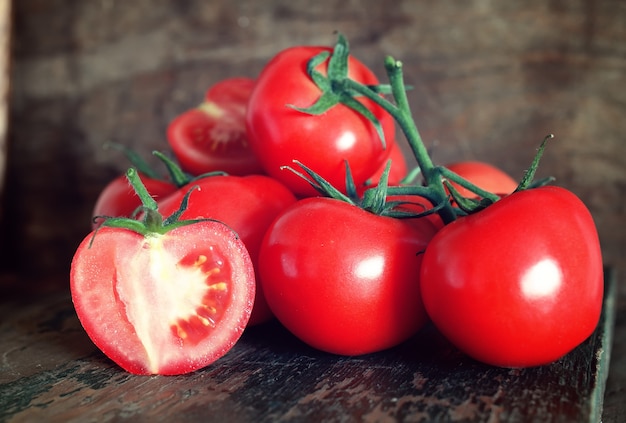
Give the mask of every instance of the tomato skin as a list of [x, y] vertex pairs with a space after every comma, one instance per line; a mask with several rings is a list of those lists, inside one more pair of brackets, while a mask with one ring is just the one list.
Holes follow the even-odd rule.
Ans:
[[421, 272], [422, 293], [427, 312], [435, 325], [455, 345], [471, 357], [488, 364], [505, 367], [525, 367], [541, 365], [555, 361], [583, 342], [595, 330], [601, 311], [603, 292], [603, 272], [600, 245], [592, 217], [582, 202], [572, 193], [562, 188], [548, 186], [511, 194], [484, 210], [448, 224], [431, 241], [424, 255]]
[[[488, 163], [477, 161], [462, 161], [445, 165], [445, 167], [461, 176], [474, 184], [480, 188], [495, 194], [507, 195], [513, 192], [518, 186], [518, 182], [502, 170]], [[453, 182], [450, 183], [456, 188], [463, 197], [476, 198], [475, 194]]]
[[421, 254], [434, 232], [432, 226], [417, 227], [402, 220], [378, 216], [339, 200], [318, 197], [300, 200], [280, 215], [269, 228], [260, 250], [259, 268], [267, 301], [279, 321], [296, 336], [314, 348], [339, 355], [360, 355], [392, 347], [407, 339], [419, 330], [426, 321], [418, 282]]
[[[318, 194], [308, 183], [282, 166], [294, 166], [293, 160], [298, 160], [324, 178], [337, 188], [345, 192], [345, 160], [349, 162], [356, 186], [360, 186], [383, 165], [389, 155], [391, 146], [394, 142], [395, 128], [393, 118], [371, 100], [358, 98], [380, 120], [388, 148], [384, 148], [374, 126], [370, 121], [342, 104], [336, 105], [322, 114], [314, 116], [295, 110], [291, 106], [305, 108], [313, 105], [322, 93], [306, 72], [307, 62], [318, 53], [332, 50], [325, 47], [308, 47], [300, 46], [283, 50], [270, 60], [262, 71], [252, 92], [248, 106], [246, 121], [249, 140], [265, 172], [284, 183], [298, 196], [310, 196]], [[369, 69], [351, 55], [349, 61], [349, 75], [351, 79], [367, 84], [378, 84], [377, 78]], [[325, 74], [328, 60], [317, 68]]]
[[[164, 235], [146, 237], [125, 229], [104, 227], [86, 237], [78, 247], [71, 264], [70, 285], [72, 298], [77, 315], [87, 334], [101, 351], [125, 370], [134, 374], [156, 374], [171, 375], [188, 373], [209, 365], [229, 351], [241, 335], [250, 315], [254, 297], [255, 281], [251, 260], [243, 244], [230, 229], [220, 223], [208, 221], [174, 229]], [[202, 319], [212, 317], [216, 323], [213, 328], [202, 323]], [[227, 288], [221, 291], [217, 288], [223, 281]], [[203, 255], [209, 259], [204, 263], [197, 259]], [[216, 308], [215, 314], [208, 311], [211, 306]], [[222, 272], [215, 273], [214, 268], [219, 268]]]
[[[229, 176], [213, 176], [202, 178], [183, 188], [159, 202], [159, 210], [163, 215], [168, 216], [179, 208], [181, 201], [191, 186], [199, 187], [191, 195], [188, 208], [181, 214], [181, 219], [209, 218], [218, 220], [228, 225], [240, 236], [251, 256], [257, 278], [260, 282], [258, 267], [258, 258], [260, 245], [267, 229], [276, 216], [297, 200], [291, 191], [279, 182], [267, 176], [261, 175], [250, 175], [245, 177]], [[266, 302], [260, 283], [258, 284], [254, 307], [248, 325], [251, 326], [269, 321], [273, 316]]]
[[[125, 175], [120, 175], [107, 184], [100, 194], [94, 206], [92, 217], [100, 216], [121, 217], [130, 217], [142, 203], [129, 183]], [[140, 173], [139, 176], [142, 182], [152, 197], [158, 200], [172, 193], [178, 189], [173, 183], [157, 179], [151, 178]], [[92, 229], [94, 229], [102, 222], [96, 221], [92, 223]]]
[[193, 175], [198, 175], [214, 171], [223, 171], [233, 175], [243, 175], [259, 173], [263, 170], [248, 142], [245, 126], [245, 116], [248, 100], [255, 81], [248, 78], [230, 78], [219, 82], [207, 90], [204, 101], [201, 105], [180, 114], [168, 125], [167, 136], [169, 144], [183, 169]]

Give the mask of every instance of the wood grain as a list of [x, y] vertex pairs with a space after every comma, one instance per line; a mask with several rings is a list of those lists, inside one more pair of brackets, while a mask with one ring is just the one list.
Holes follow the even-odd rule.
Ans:
[[[599, 422], [607, 373], [615, 306], [614, 284], [609, 283], [602, 319], [595, 333], [573, 352], [551, 365], [525, 369], [508, 369], [486, 366], [469, 359], [451, 346], [430, 326], [405, 344], [387, 351], [358, 357], [341, 357], [313, 350], [300, 342], [275, 322], [247, 330], [238, 344], [225, 356], [207, 368], [191, 374], [171, 377], [130, 375], [109, 361], [93, 347], [80, 326], [66, 295], [51, 296], [38, 305], [26, 305], [22, 302], [4, 302], [0, 316], [3, 360], [0, 376], [0, 421], [14, 422], [45, 421], [55, 422], [160, 421], [194, 422], [207, 421], [252, 422], [275, 422], [279, 421], [324, 422], [448, 421], [453, 422]], [[615, 276], [609, 273], [607, 281]]]

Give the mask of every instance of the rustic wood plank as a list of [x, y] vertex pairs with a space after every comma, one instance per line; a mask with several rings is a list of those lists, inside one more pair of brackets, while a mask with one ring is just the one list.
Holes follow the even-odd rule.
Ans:
[[31, 421], [166, 421], [175, 417], [178, 422], [220, 421], [241, 422], [307, 421], [423, 421], [598, 422], [608, 369], [615, 304], [615, 285], [612, 273], [608, 271], [606, 297], [601, 322], [592, 336], [574, 351], [554, 364], [530, 369], [501, 369], [477, 363], [455, 350], [433, 329], [429, 328], [405, 344], [387, 351], [354, 358], [334, 356], [311, 349], [296, 339], [276, 322], [248, 330], [233, 350], [213, 365], [189, 375], [171, 377], [130, 375], [120, 369], [95, 349], [82, 330], [67, 295], [58, 295], [36, 305], [15, 301], [3, 305], [1, 314], [2, 368], [0, 375], [0, 421], [14, 422]]

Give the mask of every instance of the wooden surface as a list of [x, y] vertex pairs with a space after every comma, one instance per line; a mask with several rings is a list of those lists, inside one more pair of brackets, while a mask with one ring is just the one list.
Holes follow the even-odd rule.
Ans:
[[193, 422], [215, 421], [242, 422], [274, 422], [278, 421], [333, 422], [451, 421], [456, 422], [600, 422], [614, 316], [614, 284], [609, 284], [602, 317], [596, 332], [578, 348], [554, 364], [528, 369], [506, 369], [483, 365], [469, 359], [453, 348], [433, 328], [428, 328], [406, 343], [391, 350], [359, 357], [341, 357], [316, 351], [304, 345], [275, 322], [249, 329], [230, 352], [211, 366], [192, 374], [173, 377], [160, 376], [144, 377], [130, 375], [106, 359], [90, 342], [82, 330], [67, 295], [52, 296], [36, 306], [19, 301], [4, 302], [0, 314], [3, 363], [0, 378], [0, 421], [13, 422], [43, 421], [50, 422], [162, 421]]
[[[313, 3], [302, 0], [234, 1], [230, 0], [138, 1], [20, 0], [13, 3], [13, 24], [8, 161], [0, 227], [0, 295], [20, 293], [27, 302], [32, 292], [64, 293], [67, 288], [67, 274], [73, 250], [88, 230], [91, 209], [101, 187], [128, 165], [119, 155], [101, 149], [105, 141], [118, 141], [148, 156], [153, 149], [165, 149], [165, 127], [180, 112], [197, 104], [206, 88], [219, 79], [234, 75], [254, 76], [276, 51], [295, 44], [332, 44], [337, 29], [351, 41], [353, 53], [382, 76], [382, 60], [388, 53], [404, 62], [407, 82], [414, 87], [410, 99], [418, 125], [437, 162], [470, 159], [489, 160], [519, 178], [546, 133], [556, 134], [544, 157], [539, 176], [554, 175], [558, 183], [577, 193], [589, 207], [598, 226], [606, 264], [626, 276], [626, 233], [624, 229], [626, 181], [626, 2], [619, 0], [535, 0], [512, 2], [436, 0], [362, 1], [319, 0]], [[614, 351], [606, 392], [604, 422], [626, 422], [626, 284], [620, 283], [616, 321]]]

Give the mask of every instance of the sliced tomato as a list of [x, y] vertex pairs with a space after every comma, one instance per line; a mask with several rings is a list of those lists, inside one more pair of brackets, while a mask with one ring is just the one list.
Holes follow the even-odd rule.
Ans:
[[124, 369], [135, 374], [159, 374], [170, 375], [187, 373], [209, 365], [229, 351], [242, 334], [251, 313], [255, 291], [255, 281], [251, 259], [243, 244], [231, 229], [218, 222], [205, 221], [173, 229], [163, 234], [151, 233], [145, 236], [127, 229], [102, 227], [94, 237], [92, 233], [80, 244], [72, 262], [70, 277], [71, 293], [77, 315], [90, 338], [105, 354]]
[[248, 78], [229, 78], [216, 84], [209, 89], [202, 104], [179, 115], [169, 125], [167, 131], [168, 142], [183, 169], [194, 175], [215, 171], [222, 171], [235, 175], [259, 174], [262, 170], [248, 142], [245, 125], [245, 116], [249, 97], [255, 81]]

